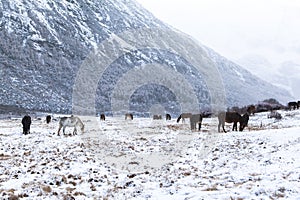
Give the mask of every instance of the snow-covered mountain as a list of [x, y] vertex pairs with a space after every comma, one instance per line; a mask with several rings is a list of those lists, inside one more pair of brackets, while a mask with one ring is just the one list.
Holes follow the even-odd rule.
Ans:
[[277, 66], [272, 63], [264, 57], [259, 55], [249, 55], [242, 57], [235, 62], [241, 65], [241, 66], [245, 66], [247, 70], [248, 70], [255, 75], [260, 78], [275, 85], [275, 86], [283, 88], [289, 91], [294, 96], [300, 93], [298, 88], [299, 82], [299, 75], [300, 71], [299, 68], [299, 64], [289, 60], [281, 63]]
[[133, 0], [67, 0], [57, 1], [41, 0], [37, 1], [3, 0], [0, 4], [0, 105], [16, 105], [23, 108], [64, 113], [68, 113], [76, 111], [88, 113], [97, 112], [107, 112], [129, 110], [141, 113], [149, 112], [153, 105], [161, 104], [167, 112], [176, 115], [182, 111], [195, 110], [195, 106], [199, 109], [209, 109], [218, 104], [225, 106], [243, 105], [256, 102], [268, 98], [275, 98], [284, 103], [292, 96], [286, 91], [275, 87], [259, 79], [237, 65], [222, 57], [210, 49], [200, 44], [185, 34], [163, 23]]

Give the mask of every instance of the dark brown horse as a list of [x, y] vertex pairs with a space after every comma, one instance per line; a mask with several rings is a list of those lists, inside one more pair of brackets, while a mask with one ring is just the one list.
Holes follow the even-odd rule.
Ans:
[[254, 115], [256, 109], [254, 105], [249, 105], [247, 108], [247, 112], [250, 116], [251, 114]]
[[223, 131], [226, 133], [224, 126], [225, 126], [225, 122], [229, 123], [233, 123], [233, 126], [232, 131], [237, 131], [237, 124], [239, 121], [240, 125], [239, 131], [243, 131], [243, 130], [248, 124], [249, 116], [247, 113], [242, 116], [239, 113], [235, 112], [220, 112], [218, 115], [219, 124], [218, 125], [218, 132], [220, 132], [220, 127], [222, 124]]

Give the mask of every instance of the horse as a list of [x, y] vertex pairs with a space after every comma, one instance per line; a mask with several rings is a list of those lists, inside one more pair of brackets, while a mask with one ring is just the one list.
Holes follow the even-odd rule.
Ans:
[[46, 122], [48, 125], [51, 121], [51, 117], [52, 116], [48, 115], [46, 117]]
[[288, 102], [288, 107], [290, 110], [294, 109], [298, 109], [299, 107], [297, 102]]
[[60, 135], [60, 131], [63, 126], [63, 134], [65, 134], [65, 128], [68, 127], [74, 127], [73, 134], [73, 135], [77, 135], [77, 128], [75, 127], [79, 126], [81, 127], [81, 131], [83, 134], [84, 130], [84, 125], [80, 119], [81, 118], [72, 115], [69, 117], [64, 117], [60, 118], [59, 124], [58, 135], [58, 136]]
[[193, 115], [190, 113], [183, 113], [177, 118], [177, 122], [178, 124], [181, 118], [183, 123], [185, 120], [185, 118], [189, 118]]
[[200, 131], [203, 118], [202, 114], [192, 114], [190, 117], [190, 124], [192, 132], [194, 130], [196, 130], [196, 127], [198, 123], [198, 131]]
[[133, 114], [129, 113], [126, 113], [125, 116], [125, 120], [133, 120]]
[[30, 133], [31, 118], [29, 115], [25, 115], [22, 119], [22, 122], [21, 120], [23, 127], [23, 134], [26, 135]]
[[251, 105], [247, 107], [247, 112], [250, 116], [251, 114], [254, 115], [256, 109], [254, 105]]
[[100, 120], [103, 121], [105, 121], [105, 114], [101, 114], [100, 116]]
[[162, 116], [160, 115], [153, 115], [153, 120], [161, 120], [162, 118]]
[[219, 124], [218, 125], [218, 132], [220, 132], [220, 127], [222, 124], [223, 131], [226, 133], [224, 126], [225, 126], [225, 122], [230, 123], [234, 123], [233, 126], [232, 131], [237, 131], [237, 124], [239, 121], [240, 125], [239, 131], [243, 131], [244, 128], [248, 125], [249, 115], [248, 113], [247, 113], [242, 116], [239, 113], [235, 112], [220, 112], [218, 115]]
[[166, 120], [171, 120], [171, 115], [170, 114], [166, 114]]

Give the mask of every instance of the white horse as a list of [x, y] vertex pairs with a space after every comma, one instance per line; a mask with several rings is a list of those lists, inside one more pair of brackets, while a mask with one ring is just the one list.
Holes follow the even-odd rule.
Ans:
[[80, 126], [81, 130], [81, 132], [84, 132], [84, 125], [80, 119], [79, 117], [76, 117], [72, 115], [69, 117], [64, 117], [60, 118], [59, 124], [58, 135], [58, 136], [61, 134], [59, 134], [62, 127], [63, 127], [63, 134], [65, 134], [65, 129], [67, 126], [70, 127], [74, 127], [73, 135], [77, 135], [77, 131], [76, 127], [79, 126]]

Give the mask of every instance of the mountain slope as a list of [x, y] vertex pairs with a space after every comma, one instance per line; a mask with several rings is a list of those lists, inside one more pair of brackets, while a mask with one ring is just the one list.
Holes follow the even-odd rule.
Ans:
[[[33, 1], [21, 1], [3, 0], [0, 4], [0, 79], [0, 104], [7, 105], [16, 105], [22, 108], [64, 113], [78, 112], [91, 114], [97, 112], [124, 112], [129, 109], [138, 113], [147, 113], [153, 104], [164, 104], [166, 98], [171, 102], [164, 105], [165, 111], [176, 115], [181, 111], [191, 111], [215, 108], [221, 108], [238, 104], [254, 103], [264, 98], [276, 98], [280, 101], [286, 101], [290, 96], [286, 91], [278, 89], [260, 80], [234, 64], [219, 56], [204, 46], [199, 44], [188, 36], [172, 28], [158, 20], [134, 1], [128, 0], [105, 0], [101, 1], [83, 0], [75, 0], [51, 1], [47, 0]], [[151, 100], [145, 98], [144, 91], [140, 88], [147, 88], [148, 93], [156, 94]], [[148, 101], [142, 106], [134, 106], [144, 101]], [[157, 94], [163, 94], [164, 98], [159, 98]]]

